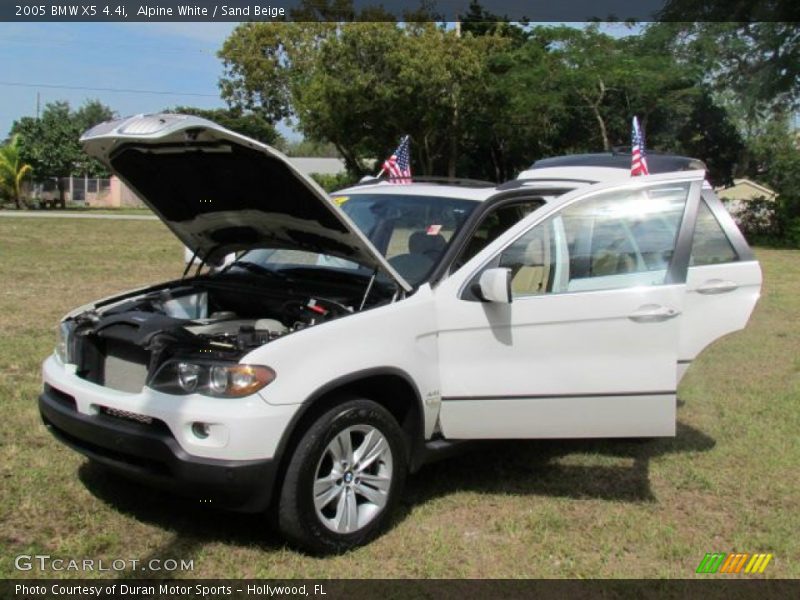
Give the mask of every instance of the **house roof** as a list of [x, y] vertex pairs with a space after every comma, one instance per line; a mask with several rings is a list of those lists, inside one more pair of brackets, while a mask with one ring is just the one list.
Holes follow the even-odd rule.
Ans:
[[777, 196], [777, 192], [769, 187], [746, 178], [738, 178], [734, 180], [733, 185], [720, 187], [716, 188], [717, 195], [724, 196], [726, 193], [740, 195], [747, 189], [753, 190], [754, 194], [750, 197], [755, 197], [755, 195], [760, 195], [769, 198], [773, 198]]
[[298, 170], [307, 175], [314, 173], [335, 175], [345, 171], [345, 164], [343, 160], [338, 158], [314, 157], [290, 157], [289, 160]]

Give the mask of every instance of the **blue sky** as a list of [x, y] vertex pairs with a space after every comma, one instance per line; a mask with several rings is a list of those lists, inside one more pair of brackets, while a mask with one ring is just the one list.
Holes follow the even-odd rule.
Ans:
[[[22, 116], [34, 116], [36, 111], [36, 95], [39, 91], [42, 106], [50, 101], [67, 100], [73, 106], [79, 106], [88, 99], [98, 99], [122, 115], [157, 111], [180, 104], [208, 108], [225, 106], [218, 94], [217, 82], [222, 72], [222, 64], [215, 54], [236, 24], [232, 23], [0, 23], [0, 50], [5, 58], [0, 74], [0, 139], [6, 135], [14, 120]], [[162, 94], [60, 89], [42, 87], [41, 84], [91, 88], [119, 88], [172, 93]], [[31, 84], [35, 87], [14, 86], [6, 83]]]
[[[0, 74], [0, 140], [6, 136], [14, 120], [24, 116], [35, 116], [37, 90], [42, 108], [47, 102], [66, 100], [75, 108], [90, 99], [98, 99], [122, 116], [158, 111], [179, 105], [187, 105], [205, 108], [224, 107], [224, 102], [219, 98], [217, 84], [223, 68], [215, 54], [236, 24], [219, 22], [197, 23], [0, 23], [0, 51], [5, 58]], [[147, 91], [163, 93], [139, 93], [65, 89], [45, 86], [64, 86], [84, 88], [110, 88]], [[613, 35], [628, 35], [632, 31], [621, 25], [608, 25], [605, 29]], [[279, 126], [280, 132], [291, 140], [300, 137], [285, 126]]]

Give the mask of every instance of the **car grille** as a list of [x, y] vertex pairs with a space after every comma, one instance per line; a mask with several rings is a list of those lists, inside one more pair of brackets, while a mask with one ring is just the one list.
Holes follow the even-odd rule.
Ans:
[[109, 407], [101, 406], [100, 411], [104, 414], [113, 417], [132, 421], [148, 425], [153, 423], [154, 419], [148, 416], [132, 412]]
[[141, 392], [147, 377], [147, 352], [141, 351], [137, 348], [133, 348], [129, 351], [124, 351], [117, 354], [107, 353], [103, 366], [103, 385], [112, 389], [127, 392], [137, 393]]
[[131, 393], [140, 393], [146, 382], [151, 354], [150, 352], [131, 342], [113, 337], [103, 337], [96, 335], [79, 336], [76, 346], [75, 361], [78, 366], [77, 375], [86, 380], [108, 388]]

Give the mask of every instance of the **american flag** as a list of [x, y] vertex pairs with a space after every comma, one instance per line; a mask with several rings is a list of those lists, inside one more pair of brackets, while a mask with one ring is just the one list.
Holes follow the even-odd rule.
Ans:
[[382, 164], [382, 171], [386, 171], [389, 175], [391, 183], [411, 183], [410, 152], [409, 148], [410, 140], [410, 136], [406, 135], [401, 141], [395, 152]]
[[639, 126], [638, 118], [634, 115], [632, 125], [632, 132], [631, 153], [632, 157], [631, 170], [631, 176], [645, 175], [649, 174], [645, 150], [645, 142]]

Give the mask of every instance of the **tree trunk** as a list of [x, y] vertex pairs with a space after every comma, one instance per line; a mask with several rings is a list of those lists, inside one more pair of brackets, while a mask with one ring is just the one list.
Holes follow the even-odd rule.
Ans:
[[599, 128], [604, 151], [611, 151], [611, 146], [609, 140], [605, 121], [600, 110], [601, 105], [606, 93], [606, 88], [602, 79], [598, 79], [598, 93], [595, 99], [591, 100], [584, 92], [578, 92], [581, 97], [587, 102], [597, 122]]
[[453, 116], [450, 134], [450, 140], [448, 156], [448, 178], [455, 178], [458, 155], [458, 142], [459, 122], [458, 99], [456, 95], [453, 100]]
[[62, 178], [59, 177], [57, 185], [59, 194], [59, 199], [58, 204], [61, 209], [65, 208], [66, 206], [65, 190]]
[[429, 134], [427, 132], [423, 137], [422, 145], [424, 152], [422, 163], [423, 175], [428, 176], [432, 175], [433, 164], [433, 160], [431, 155], [431, 151], [429, 138]]
[[364, 170], [357, 157], [353, 154], [345, 150], [345, 148], [338, 143], [334, 141], [332, 143], [344, 160], [346, 169], [349, 172], [359, 178], [365, 174]]
[[597, 107], [593, 107], [595, 115], [600, 131], [603, 145], [603, 149], [607, 152], [611, 150], [611, 146], [608, 137], [606, 126], [603, 118]]

